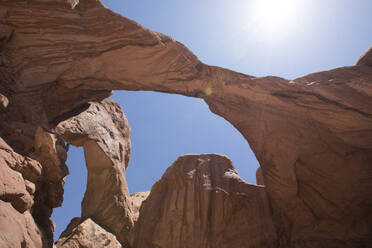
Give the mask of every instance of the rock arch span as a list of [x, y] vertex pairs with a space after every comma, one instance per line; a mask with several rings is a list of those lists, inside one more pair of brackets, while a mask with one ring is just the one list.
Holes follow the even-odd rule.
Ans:
[[[8, 116], [3, 124], [4, 139], [22, 155], [40, 160], [40, 155], [32, 152], [36, 127], [40, 126], [49, 132], [54, 133], [59, 123], [85, 110], [89, 101], [99, 101], [109, 96], [112, 90], [150, 90], [203, 98], [213, 112], [223, 117], [235, 126], [248, 141], [261, 165], [262, 175], [270, 202], [278, 240], [278, 247], [319, 247], [368, 245], [371, 241], [371, 180], [372, 142], [371, 136], [372, 118], [371, 100], [372, 88], [371, 49], [355, 65], [312, 74], [291, 81], [273, 76], [258, 78], [203, 64], [184, 46], [168, 36], [151, 31], [107, 9], [97, 0], [69, 1], [45, 1], [19, 1], [1, 2], [1, 21], [3, 26], [1, 35], [3, 63], [2, 70], [1, 93], [9, 100], [9, 104], [3, 104]], [[45, 197], [40, 197], [39, 204], [50, 209], [58, 205], [58, 201], [52, 204]], [[45, 222], [49, 216], [35, 216], [45, 230], [51, 230]], [[50, 184], [57, 185], [65, 173], [61, 170]], [[51, 163], [58, 168], [63, 168], [63, 159]], [[20, 137], [26, 146], [16, 144]], [[15, 125], [21, 132], [14, 130]]]

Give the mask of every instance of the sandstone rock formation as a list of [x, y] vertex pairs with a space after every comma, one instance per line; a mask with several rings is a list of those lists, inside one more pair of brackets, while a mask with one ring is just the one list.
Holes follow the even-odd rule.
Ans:
[[[39, 162], [41, 174], [36, 184], [31, 214], [51, 244], [53, 225], [49, 218], [53, 208], [62, 203], [63, 181], [68, 171], [64, 163], [66, 150], [62, 139], [55, 130], [59, 123], [87, 110], [89, 102], [99, 102], [109, 96], [112, 90], [150, 90], [203, 98], [213, 112], [223, 117], [239, 130], [249, 143], [261, 165], [262, 176], [271, 206], [279, 247], [368, 247], [372, 241], [372, 215], [371, 211], [372, 173], [372, 82], [371, 49], [355, 65], [312, 74], [291, 81], [273, 76], [258, 78], [203, 64], [186, 47], [167, 36], [151, 31], [105, 8], [99, 0], [71, 0], [18, 0], [0, 2], [0, 91], [1, 96], [0, 119], [1, 138], [21, 157]], [[90, 148], [98, 150], [96, 139]]]
[[239, 176], [229, 159], [223, 156], [214, 154], [206, 154], [204, 155], [187, 155], [179, 157], [167, 170], [163, 176], [153, 187], [150, 194], [141, 207], [139, 219], [135, 227], [132, 239], [132, 247], [141, 248], [150, 248], [154, 247], [161, 248], [181, 247], [185, 248], [198, 247], [208, 248], [217, 247], [223, 248], [234, 247], [276, 247], [276, 233], [272, 221], [268, 199], [264, 187], [247, 184]]
[[265, 185], [263, 178], [262, 170], [261, 167], [259, 167], [256, 172], [256, 181], [257, 185]]
[[130, 128], [127, 120], [120, 106], [114, 101], [110, 99], [106, 99], [100, 102], [89, 102], [90, 106], [83, 112], [75, 116], [60, 123], [55, 129], [58, 134], [71, 144], [77, 146], [83, 146], [84, 150], [88, 174], [87, 187], [82, 204], [82, 219], [90, 218], [96, 223], [116, 235], [116, 236], [121, 243], [127, 245], [127, 240], [128, 234], [133, 225], [133, 220], [132, 207], [125, 177], [125, 169], [128, 165], [131, 146], [129, 137], [130, 133]]
[[18, 154], [0, 138], [0, 247], [8, 248], [19, 247], [31, 247], [29, 248], [47, 247], [47, 240], [46, 236], [36, 223], [32, 215], [36, 212], [33, 208], [35, 195], [35, 190], [39, 185], [39, 181], [41, 178], [41, 165], [36, 161]]
[[96, 248], [100, 247], [105, 248], [122, 248], [121, 244], [119, 243], [114, 235], [106, 231], [90, 219], [87, 219], [83, 222], [79, 224], [80, 219], [74, 219], [67, 228], [61, 235], [60, 239], [56, 243], [56, 248]]
[[23, 214], [14, 209], [11, 204], [0, 200], [0, 247], [4, 248], [27, 247], [31, 248], [48, 247], [44, 240], [43, 234], [35, 222], [32, 216], [29, 211], [24, 212]]
[[366, 53], [362, 55], [358, 60], [356, 64], [357, 65], [359, 65], [372, 66], [372, 47], [371, 47], [365, 52]]
[[144, 200], [146, 200], [150, 193], [150, 191], [145, 191], [147, 192], [141, 192], [135, 193], [130, 196], [130, 201], [132, 205], [133, 216], [133, 220], [135, 223], [138, 219], [139, 218], [139, 214], [140, 208]]

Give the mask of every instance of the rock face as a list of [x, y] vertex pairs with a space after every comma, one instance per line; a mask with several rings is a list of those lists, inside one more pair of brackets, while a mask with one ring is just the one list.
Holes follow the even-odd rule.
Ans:
[[83, 146], [88, 174], [87, 187], [82, 204], [82, 219], [90, 218], [98, 224], [114, 234], [122, 244], [126, 245], [128, 234], [133, 225], [133, 218], [132, 207], [125, 177], [125, 170], [128, 164], [131, 146], [129, 137], [130, 133], [130, 128], [127, 120], [120, 106], [114, 101], [110, 99], [106, 99], [100, 102], [89, 102], [90, 106], [83, 112], [75, 116], [60, 123], [55, 129], [58, 134], [71, 144], [77, 146]]
[[[95, 248], [99, 247], [106, 248], [122, 248], [121, 244], [119, 243], [114, 235], [108, 232], [94, 222], [90, 219], [86, 219], [85, 221], [77, 225], [73, 222], [69, 225], [67, 229], [62, 233], [60, 239], [56, 243], [56, 248]], [[77, 221], [80, 222], [79, 218]]]
[[247, 184], [239, 176], [229, 159], [223, 156], [214, 154], [204, 155], [186, 155], [179, 158], [167, 170], [161, 179], [154, 185], [148, 198], [144, 201], [140, 210], [140, 215], [132, 236], [132, 247], [141, 248], [201, 247], [206, 248], [219, 247], [223, 248], [234, 247], [276, 247], [276, 233], [272, 221], [268, 199], [264, 187]]
[[372, 47], [370, 47], [366, 53], [361, 56], [358, 60], [356, 64], [357, 65], [372, 66]]
[[150, 193], [150, 191], [145, 191], [147, 192], [141, 192], [135, 193], [130, 196], [130, 200], [132, 205], [133, 217], [133, 221], [135, 222], [138, 220], [139, 216], [139, 214], [140, 208], [144, 200], [146, 200]]
[[35, 222], [32, 214], [35, 214], [34, 205], [35, 191], [36, 187], [40, 187], [39, 182], [41, 178], [41, 165], [36, 161], [18, 154], [0, 138], [0, 247], [26, 247], [35, 248], [47, 246], [47, 237]]
[[10, 147], [0, 138], [0, 154], [2, 155], [1, 159], [3, 163], [0, 169], [0, 200], [11, 203], [14, 209], [23, 214], [26, 210], [30, 210], [33, 204], [33, 198], [31, 195], [35, 191], [31, 189], [36, 187], [31, 181], [26, 182], [21, 173], [13, 169], [6, 164], [6, 162], [11, 163], [14, 169], [17, 165], [16, 158], [13, 157], [14, 153]]
[[43, 239], [44, 237], [42, 232], [37, 225], [29, 211], [24, 212], [23, 214], [15, 210], [11, 204], [0, 200], [0, 247], [5, 248], [23, 247], [36, 248], [43, 247], [47, 247], [47, 245]]
[[[239, 130], [249, 143], [261, 165], [262, 177], [272, 209], [272, 214], [277, 235], [277, 247], [368, 247], [372, 242], [372, 216], [371, 212], [372, 172], [372, 82], [371, 49], [355, 65], [312, 74], [291, 81], [273, 76], [258, 78], [201, 63], [186, 47], [167, 36], [149, 30], [105, 8], [100, 1], [93, 0], [69, 1], [62, 0], [34, 1], [0, 1], [0, 91], [1, 97], [0, 118], [1, 136], [16, 154], [40, 163], [42, 173], [35, 185], [34, 202], [31, 215], [44, 232], [50, 244], [53, 225], [49, 218], [53, 208], [61, 204], [64, 178], [68, 173], [65, 165], [66, 149], [62, 139], [55, 130], [60, 123], [87, 110], [89, 102], [99, 102], [109, 96], [112, 90], [149, 90], [174, 93], [203, 98], [213, 112], [223, 117]], [[87, 150], [102, 152], [106, 161], [99, 161], [103, 165], [108, 165], [114, 160], [96, 138], [86, 144]], [[20, 204], [6, 198], [20, 210], [29, 208], [29, 203]], [[26, 171], [19, 171], [26, 179]]]

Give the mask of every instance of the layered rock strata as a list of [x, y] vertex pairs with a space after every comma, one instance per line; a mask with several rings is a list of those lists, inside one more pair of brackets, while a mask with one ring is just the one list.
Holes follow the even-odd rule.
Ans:
[[214, 154], [207, 154], [203, 155], [186, 155], [179, 158], [170, 166], [160, 180], [153, 186], [150, 194], [141, 207], [138, 221], [135, 226], [131, 240], [134, 248], [149, 248], [153, 247], [162, 248], [181, 247], [185, 248], [198, 247], [208, 248], [217, 247], [223, 248], [234, 247], [276, 247], [276, 232], [272, 221], [269, 203], [264, 187], [248, 184], [241, 179], [229, 159], [223, 156]]
[[259, 78], [204, 64], [182, 44], [165, 35], [151, 31], [105, 8], [100, 1], [92, 0], [71, 1], [57, 0], [42, 1], [32, 0], [0, 1], [0, 94], [2, 94], [0, 112], [1, 136], [17, 154], [39, 162], [44, 172], [36, 188], [32, 216], [50, 239], [53, 226], [49, 219], [52, 209], [62, 203], [63, 179], [67, 173], [64, 163], [66, 154], [63, 140], [53, 133], [54, 128], [61, 122], [87, 110], [87, 102], [98, 102], [110, 95], [112, 90], [150, 90], [203, 98], [213, 112], [223, 117], [239, 130], [249, 143], [261, 166], [263, 179], [272, 208], [279, 247], [367, 247], [371, 244], [372, 230], [371, 198], [372, 186], [372, 132], [372, 81], [371, 50], [361, 57], [356, 65], [312, 74], [291, 81], [272, 76]]

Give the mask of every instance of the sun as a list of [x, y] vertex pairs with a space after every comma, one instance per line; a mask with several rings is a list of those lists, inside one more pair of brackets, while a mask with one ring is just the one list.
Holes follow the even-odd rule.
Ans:
[[255, 24], [259, 26], [262, 30], [270, 32], [280, 32], [286, 29], [290, 29], [294, 23], [297, 15], [299, 6], [298, 4], [299, 0], [257, 0], [252, 2], [250, 6], [250, 10], [251, 18]]

